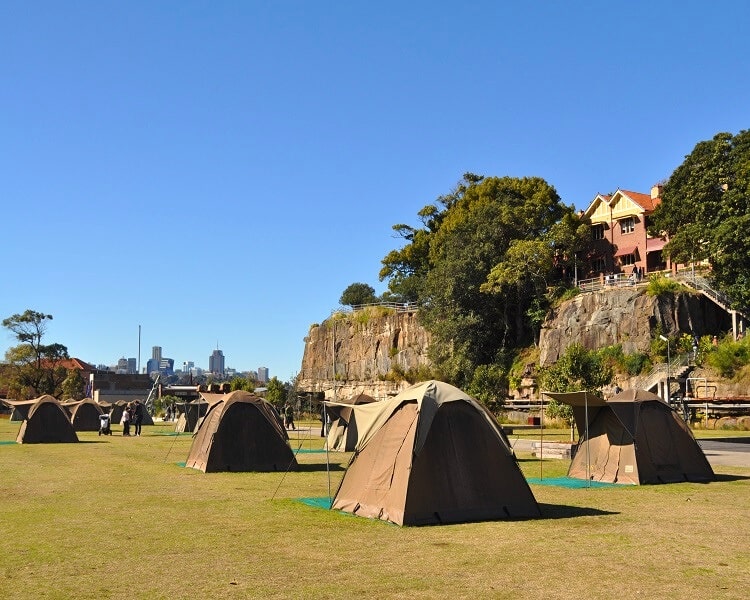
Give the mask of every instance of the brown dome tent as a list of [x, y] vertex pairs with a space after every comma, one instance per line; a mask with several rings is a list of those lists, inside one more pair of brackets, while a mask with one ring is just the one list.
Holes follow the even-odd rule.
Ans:
[[106, 402], [100, 400], [99, 403], [103, 410], [107, 411], [107, 405], [109, 405], [110, 424], [120, 424], [124, 410], [128, 403], [122, 400], [111, 402]]
[[238, 390], [225, 395], [211, 405], [194, 436], [186, 466], [207, 472], [284, 471], [297, 468], [297, 462], [287, 440], [286, 432], [280, 424], [270, 404], [263, 399], [245, 391]]
[[375, 402], [375, 399], [368, 395], [360, 393], [341, 403], [349, 406], [344, 406], [337, 404], [331, 404], [324, 406], [330, 421], [330, 426], [327, 438], [328, 450], [340, 452], [348, 452], [354, 450], [358, 440], [358, 429], [355, 411], [350, 407], [353, 405], [366, 404]]
[[568, 472], [569, 477], [612, 483], [635, 484], [652, 484], [682, 482], [707, 482], [716, 479], [712, 468], [689, 428], [676, 411], [655, 394], [644, 390], [628, 389], [606, 400], [591, 392], [543, 393], [549, 397], [572, 406], [579, 435], [579, 442]]
[[390, 521], [400, 525], [424, 525], [513, 518], [540, 517], [540, 509], [519, 467], [505, 436], [493, 415], [475, 400], [453, 386], [437, 381], [428, 381], [410, 387], [391, 399], [352, 407], [357, 413], [360, 441], [333, 501], [332, 508], [362, 516]]
[[78, 438], [66, 411], [56, 398], [49, 395], [45, 395], [38, 398], [31, 406], [26, 417], [21, 425], [16, 441], [20, 443], [61, 443], [78, 442]]
[[75, 431], [98, 431], [100, 427], [100, 416], [103, 412], [101, 407], [91, 398], [87, 398], [82, 400], [65, 404], [63, 405], [69, 413]]

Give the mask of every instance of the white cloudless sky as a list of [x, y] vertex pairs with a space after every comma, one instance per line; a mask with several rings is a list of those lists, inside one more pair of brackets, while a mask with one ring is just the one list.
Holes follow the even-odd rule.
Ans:
[[[362, 281], [383, 292], [378, 276], [382, 257], [401, 244], [390, 227], [397, 223], [418, 224], [417, 211], [451, 189], [466, 171], [489, 176], [541, 176], [555, 187], [564, 203], [584, 209], [596, 194], [620, 188], [644, 192], [670, 175], [697, 143], [723, 131], [735, 134], [750, 126], [750, 3], [742, 1], [519, 2], [209, 1], [5, 1], [0, 4], [0, 185], [3, 260], [0, 275], [0, 318], [32, 309], [54, 315], [46, 339], [66, 345], [71, 355], [96, 364], [113, 364], [121, 357], [138, 357], [139, 327], [141, 367], [158, 344], [179, 369], [188, 360], [205, 369], [214, 348], [224, 351], [227, 366], [245, 371], [265, 366], [283, 381], [299, 372], [308, 326], [329, 316], [347, 285]], [[0, 334], [0, 353], [17, 343], [5, 329]]]

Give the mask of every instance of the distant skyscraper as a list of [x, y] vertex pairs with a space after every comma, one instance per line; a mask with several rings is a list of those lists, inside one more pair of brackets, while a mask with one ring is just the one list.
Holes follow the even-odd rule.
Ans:
[[168, 358], [162, 358], [159, 364], [159, 372], [165, 375], [170, 376], [174, 374], [174, 359]]
[[128, 367], [128, 373], [131, 374], [136, 374], [137, 372], [137, 362], [136, 358], [129, 358], [127, 359]]
[[149, 375], [154, 372], [158, 372], [159, 370], [160, 359], [151, 358], [147, 362], [146, 371]]
[[162, 347], [158, 346], [152, 346], [152, 358], [147, 361], [146, 372], [150, 375], [155, 372], [157, 372], [168, 376], [173, 374], [174, 370], [174, 359], [169, 358], [162, 356]]
[[258, 369], [258, 373], [257, 378], [259, 383], [267, 383], [269, 380], [269, 372], [268, 368], [264, 367], [259, 367]]
[[224, 375], [225, 371], [225, 358], [221, 350], [215, 349], [209, 359], [209, 372], [220, 375]]
[[184, 361], [183, 364], [183, 372], [188, 373], [189, 373], [194, 369], [195, 365], [194, 366], [194, 361]]

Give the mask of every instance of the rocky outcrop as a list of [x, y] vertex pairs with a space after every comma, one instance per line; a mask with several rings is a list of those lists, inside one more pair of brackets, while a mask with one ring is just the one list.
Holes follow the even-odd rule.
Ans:
[[578, 295], [552, 311], [543, 325], [540, 335], [540, 366], [547, 366], [556, 362], [570, 345], [578, 343], [591, 350], [620, 343], [624, 353], [647, 352], [655, 331], [659, 330], [670, 336], [686, 333], [702, 336], [731, 329], [731, 319], [727, 313], [700, 294], [684, 292], [656, 297], [647, 295], [644, 288], [617, 288]]
[[[381, 399], [397, 393], [409, 384], [405, 375], [429, 371], [430, 363], [427, 353], [431, 335], [419, 324], [417, 312], [397, 312], [391, 309], [369, 309], [348, 313], [337, 313], [321, 324], [312, 325], [305, 340], [305, 349], [298, 381], [299, 393], [342, 399], [362, 393]], [[589, 293], [581, 294], [555, 308], [543, 324], [540, 336], [540, 366], [554, 364], [571, 344], [578, 343], [591, 350], [620, 343], [624, 353], [648, 352], [656, 330], [674, 337], [684, 332], [701, 336], [730, 330], [732, 325], [730, 315], [700, 294], [684, 292], [656, 297], [647, 295], [644, 288], [615, 288]], [[512, 395], [535, 395], [534, 365], [529, 365], [525, 390], [510, 391]]]
[[325, 322], [311, 326], [306, 338], [301, 370], [298, 379], [298, 390], [302, 393], [324, 394], [328, 400], [335, 396], [341, 400], [363, 392], [379, 400], [392, 395], [409, 385], [402, 375], [415, 372], [429, 366], [427, 351], [430, 341], [429, 333], [418, 323], [418, 312], [397, 312], [391, 309], [367, 309], [348, 313], [337, 313]]

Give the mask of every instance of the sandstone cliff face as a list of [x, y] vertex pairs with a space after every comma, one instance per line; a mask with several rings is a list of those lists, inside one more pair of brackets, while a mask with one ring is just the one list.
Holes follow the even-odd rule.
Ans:
[[644, 289], [628, 288], [619, 288], [582, 294], [562, 304], [551, 313], [543, 325], [540, 335], [540, 366], [552, 365], [572, 343], [579, 343], [590, 350], [621, 343], [624, 354], [648, 351], [654, 332], [660, 326], [665, 335], [688, 333], [701, 336], [731, 329], [731, 321], [727, 313], [701, 295], [686, 292], [660, 297], [647, 296]]
[[430, 341], [429, 333], [419, 325], [416, 312], [393, 313], [381, 315], [367, 315], [360, 312], [336, 315], [319, 325], [313, 325], [305, 339], [306, 343], [298, 383], [300, 392], [324, 393], [327, 399], [333, 398], [335, 385], [337, 399], [348, 398], [356, 394], [365, 393], [377, 399], [381, 399], [396, 393], [409, 385], [406, 381], [393, 382], [384, 378], [395, 369], [407, 372], [429, 365], [427, 351]]
[[[298, 383], [300, 393], [322, 394], [330, 400], [335, 395], [340, 400], [363, 392], [379, 400], [396, 393], [409, 385], [406, 381], [391, 381], [394, 371], [408, 372], [431, 365], [426, 354], [430, 343], [429, 333], [418, 323], [417, 312], [366, 316], [356, 312], [337, 315], [319, 325], [313, 325], [308, 332]], [[685, 292], [660, 298], [648, 296], [643, 289], [618, 288], [580, 295], [562, 304], [549, 315], [540, 332], [540, 366], [547, 366], [557, 361], [570, 344], [579, 343], [590, 350], [621, 343], [624, 353], [647, 352], [657, 328], [671, 336], [687, 333], [703, 336], [731, 330], [730, 316], [701, 295]], [[530, 374], [530, 388], [533, 388], [533, 373]], [[334, 366], [334, 340], [335, 344], [335, 371]]]

